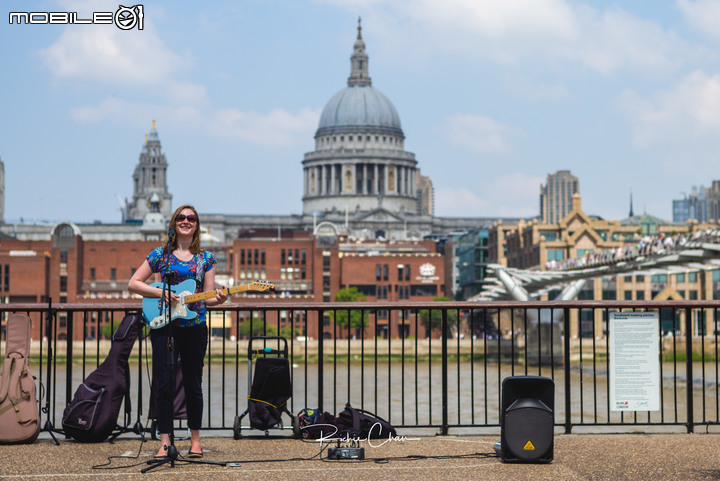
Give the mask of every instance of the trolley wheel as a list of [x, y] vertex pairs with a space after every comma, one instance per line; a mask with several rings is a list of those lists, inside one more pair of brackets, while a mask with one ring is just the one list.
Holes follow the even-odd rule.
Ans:
[[241, 427], [240, 418], [239, 416], [235, 416], [233, 427], [233, 438], [236, 440], [240, 439], [241, 435]]

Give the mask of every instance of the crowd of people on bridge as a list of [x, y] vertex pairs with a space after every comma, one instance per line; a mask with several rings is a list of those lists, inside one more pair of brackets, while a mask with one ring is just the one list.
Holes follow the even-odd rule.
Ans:
[[646, 235], [639, 238], [637, 242], [599, 251], [586, 251], [583, 256], [564, 259], [560, 261], [551, 260], [546, 263], [546, 270], [568, 270], [599, 266], [631, 260], [643, 256], [665, 254], [684, 247], [690, 242], [697, 241], [711, 237], [716, 241], [720, 235], [720, 229], [713, 229], [697, 231], [691, 234], [687, 233], [678, 233], [671, 235], [660, 233], [654, 236]]

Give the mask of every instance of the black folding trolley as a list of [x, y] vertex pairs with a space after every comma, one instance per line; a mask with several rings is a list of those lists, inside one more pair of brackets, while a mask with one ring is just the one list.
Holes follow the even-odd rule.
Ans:
[[[295, 418], [287, 407], [287, 402], [292, 396], [292, 387], [288, 354], [288, 343], [284, 337], [276, 336], [257, 336], [250, 338], [248, 345], [248, 407], [240, 416], [236, 416], [233, 427], [234, 439], [239, 439], [241, 435], [243, 418], [249, 414], [250, 428], [264, 431], [267, 436], [271, 428], [283, 428], [282, 416], [284, 412], [289, 418], [295, 434], [297, 432]], [[261, 340], [263, 346], [267, 346], [268, 341], [276, 341], [278, 349], [267, 347], [253, 349], [253, 344], [258, 345]], [[253, 376], [253, 363], [255, 367], [255, 371]]]

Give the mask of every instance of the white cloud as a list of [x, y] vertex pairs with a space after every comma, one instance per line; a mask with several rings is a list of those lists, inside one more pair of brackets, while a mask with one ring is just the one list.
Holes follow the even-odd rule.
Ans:
[[708, 36], [720, 39], [720, 1], [716, 0], [699, 0], [695, 1], [685, 0], [677, 0], [678, 7], [684, 16], [686, 21], [694, 28]]
[[522, 73], [524, 72], [513, 71], [512, 75], [508, 75], [502, 79], [502, 89], [510, 93], [517, 98], [533, 100], [566, 100], [571, 98], [571, 94], [569, 90], [565, 85], [557, 84], [545, 84]]
[[265, 114], [254, 112], [245, 112], [235, 109], [227, 109], [216, 111], [209, 116], [212, 130], [225, 137], [247, 140], [261, 145], [276, 146], [304, 145], [313, 136], [319, 121], [320, 111], [305, 108], [296, 113], [291, 113], [281, 109], [275, 109]]
[[137, 85], [158, 85], [168, 80], [175, 72], [189, 68], [191, 61], [171, 51], [158, 36], [150, 21], [146, 18], [144, 31], [124, 31], [111, 25], [72, 25], [65, 28], [59, 39], [52, 45], [39, 53], [45, 64], [54, 75], [61, 78], [116, 85], [132, 84]]
[[521, 131], [511, 126], [496, 121], [491, 118], [472, 114], [456, 114], [446, 120], [441, 129], [444, 135], [452, 144], [468, 148], [481, 153], [503, 153], [511, 150], [509, 138]]
[[538, 215], [538, 208], [540, 185], [545, 182], [545, 178], [527, 175], [523, 173], [511, 173], [513, 172], [501, 176], [488, 184], [487, 191], [490, 199], [494, 202], [493, 207], [493, 211], [499, 211], [501, 215], [506, 216], [525, 217]]
[[[111, 118], [116, 119], [121, 118], [126, 119], [128, 113], [145, 110], [142, 104], [128, 102], [114, 97], [110, 97], [95, 105], [89, 105], [72, 108], [70, 112], [71, 118], [79, 123], [97, 123]], [[149, 118], [146, 114], [145, 119]]]
[[[621, 70], [630, 70], [643, 73], [673, 70], [696, 53], [671, 31], [667, 31], [655, 22], [635, 16], [620, 8], [612, 6], [602, 9], [563, 0], [522, 0], [508, 1], [486, 0], [417, 0], [410, 9], [404, 0], [390, 0], [381, 3], [368, 1], [364, 6], [373, 22], [366, 22], [366, 28], [383, 37], [382, 43], [411, 53], [415, 56], [455, 54], [468, 59], [486, 59], [505, 64], [514, 64], [543, 62], [555, 68], [564, 63], [578, 65], [603, 74], [613, 74]], [[339, 8], [356, 9], [355, 4], [347, 5], [343, 2], [334, 2]]]
[[453, 217], [470, 216], [517, 217], [531, 217], [537, 215], [539, 188], [544, 179], [540, 177], [529, 176], [521, 173], [510, 173], [494, 179], [480, 179], [474, 184], [478, 187], [472, 190], [462, 187], [438, 187], [435, 193], [436, 215]]
[[295, 113], [279, 109], [274, 109], [266, 113], [246, 112], [231, 108], [218, 110], [204, 109], [188, 104], [177, 104], [161, 105], [128, 101], [114, 97], [110, 97], [97, 104], [77, 107], [71, 110], [71, 115], [74, 120], [81, 123], [95, 123], [109, 120], [125, 124], [146, 125], [148, 118], [163, 119], [163, 125], [171, 125], [180, 130], [198, 133], [208, 137], [219, 137], [243, 140], [259, 145], [282, 147], [307, 145], [317, 128], [320, 112], [306, 107]]
[[207, 92], [205, 86], [191, 83], [178, 83], [177, 82], [169, 85], [166, 90], [168, 97], [169, 104], [192, 105], [202, 106], [208, 104]]
[[458, 30], [478, 33], [484, 37], [500, 39], [523, 38], [573, 38], [576, 27], [570, 7], [560, 0], [518, 0], [510, 2], [499, 2], [492, 0], [423, 0], [410, 10], [410, 14], [437, 28], [445, 30]]
[[720, 129], [720, 75], [711, 76], [701, 71], [694, 71], [681, 80], [674, 89], [660, 92], [644, 97], [635, 92], [628, 91], [623, 93], [619, 100], [619, 106], [627, 115], [633, 130], [633, 143], [640, 147], [693, 140], [710, 141], [718, 146], [717, 133]]
[[561, 56], [565, 56], [570, 60], [577, 61], [598, 72], [608, 74], [621, 70], [630, 70], [642, 72], [653, 71], [667, 71], [679, 67], [688, 51], [687, 47], [675, 34], [664, 31], [657, 23], [636, 17], [620, 9], [616, 9], [599, 12], [586, 6], [576, 10], [579, 29], [582, 33], [570, 44], [563, 46]]
[[491, 205], [487, 200], [466, 188], [451, 188], [437, 188], [435, 191], [435, 215], [452, 217], [473, 216], [479, 216], [481, 212], [487, 212]]

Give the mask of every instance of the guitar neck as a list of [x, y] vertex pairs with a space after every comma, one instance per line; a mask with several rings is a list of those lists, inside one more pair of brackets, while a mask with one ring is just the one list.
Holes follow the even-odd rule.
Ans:
[[[198, 293], [185, 296], [184, 301], [185, 304], [188, 304], [206, 300], [211, 299], [216, 297], [216, 293], [214, 290]], [[229, 296], [236, 293], [243, 292], [250, 290], [254, 290], [252, 284], [244, 285], [222, 289], [222, 292]]]

